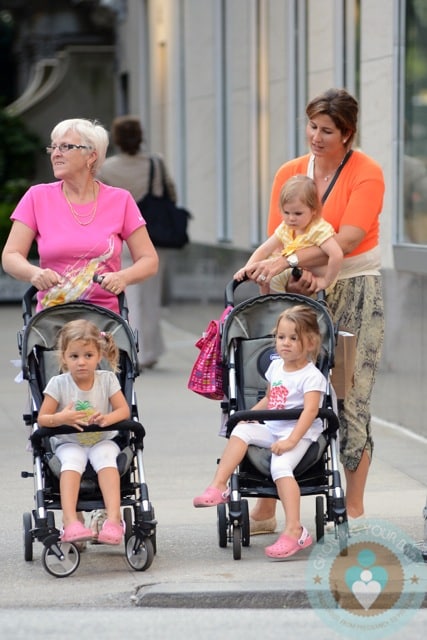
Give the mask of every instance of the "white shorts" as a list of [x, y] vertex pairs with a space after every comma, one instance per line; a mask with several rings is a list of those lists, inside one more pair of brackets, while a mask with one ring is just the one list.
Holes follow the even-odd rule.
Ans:
[[61, 463], [61, 472], [70, 470], [83, 474], [86, 468], [88, 459], [97, 474], [101, 469], [109, 467], [117, 467], [117, 457], [120, 452], [120, 448], [115, 441], [107, 439], [108, 440], [102, 440], [91, 446], [87, 447], [74, 443], [65, 443], [58, 446], [55, 452]]
[[[302, 438], [293, 449], [280, 455], [272, 454], [270, 471], [273, 481], [283, 477], [294, 477], [293, 471], [305, 454], [313, 441], [308, 438]], [[264, 447], [270, 449], [272, 444], [281, 439], [286, 439], [286, 436], [280, 436], [273, 434], [268, 426], [258, 423], [239, 423], [233, 430], [231, 435], [237, 437], [242, 440], [248, 445], [252, 444], [260, 447]]]

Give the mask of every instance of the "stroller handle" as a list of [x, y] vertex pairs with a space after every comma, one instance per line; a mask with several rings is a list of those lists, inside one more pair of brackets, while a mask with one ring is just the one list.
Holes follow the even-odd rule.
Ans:
[[227, 283], [225, 290], [225, 309], [229, 306], [234, 306], [234, 293], [237, 287], [249, 279], [246, 275], [242, 281], [236, 280], [232, 280]]
[[[22, 304], [22, 314], [24, 322], [24, 326], [28, 326], [27, 325], [33, 314], [32, 310], [33, 302], [34, 297], [36, 296], [39, 290], [32, 284], [26, 291], [23, 297]], [[125, 293], [121, 292], [117, 297], [118, 299], [120, 316], [127, 321], [128, 319], [128, 310], [126, 302]], [[94, 278], [94, 282], [98, 282], [95, 278], [97, 274], [95, 274]]]
[[[234, 306], [235, 298], [234, 293], [237, 287], [250, 279], [246, 275], [243, 280], [232, 280], [227, 283], [225, 290], [225, 309], [229, 306]], [[324, 304], [326, 299], [325, 291], [323, 289], [317, 293], [316, 298], [317, 301]], [[292, 275], [297, 281], [301, 277], [302, 273], [301, 269], [297, 267], [292, 268]], [[273, 296], [274, 294], [268, 294]]]
[[[119, 309], [120, 315], [125, 321], [128, 321], [129, 311], [127, 305], [124, 291], [123, 291], [117, 295], [119, 305]], [[104, 278], [105, 277], [95, 272], [92, 279], [94, 283], [101, 284]]]

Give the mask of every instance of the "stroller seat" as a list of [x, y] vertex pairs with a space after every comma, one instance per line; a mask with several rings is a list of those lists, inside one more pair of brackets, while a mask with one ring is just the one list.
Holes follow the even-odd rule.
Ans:
[[[273, 345], [273, 335], [262, 338], [242, 341], [237, 352], [240, 361], [238, 367], [241, 372], [239, 389], [242, 402], [245, 407], [250, 407], [265, 395], [267, 385], [265, 375], [268, 368], [273, 360], [279, 357]], [[303, 458], [298, 464], [294, 471], [296, 479], [300, 479], [312, 467], [322, 460], [329, 442], [328, 436], [322, 433], [318, 440], [311, 443]], [[247, 457], [251, 463], [259, 472], [272, 481], [270, 473], [271, 450], [253, 445], [248, 446]], [[321, 354], [317, 362], [321, 364], [325, 354]]]
[[[302, 480], [302, 477], [315, 465], [322, 460], [329, 443], [328, 438], [322, 433], [317, 441], [312, 442], [305, 454], [294, 470], [294, 475], [297, 480]], [[271, 451], [267, 448], [250, 445], [247, 452], [247, 456], [252, 465], [264, 476], [272, 481], [270, 473]]]
[[[81, 479], [79, 497], [84, 497], [90, 495], [101, 495], [97, 479], [97, 475], [89, 461]], [[117, 466], [120, 477], [123, 478], [129, 470], [134, 456], [132, 449], [127, 444], [120, 452], [117, 457]], [[54, 477], [59, 480], [61, 471], [61, 463], [58, 457], [49, 451], [50, 447], [46, 444], [47, 448], [46, 457], [48, 466]]]
[[[53, 349], [41, 347], [33, 350], [29, 357], [29, 369], [35, 373], [37, 380], [37, 392], [41, 392], [40, 401], [40, 405], [43, 398], [43, 390], [48, 380], [52, 377], [60, 373], [59, 360], [59, 352]], [[123, 477], [129, 469], [133, 458], [133, 451], [128, 445], [128, 438], [119, 435], [115, 439], [121, 450], [117, 457], [117, 463], [120, 477]], [[80, 488], [80, 496], [91, 494], [101, 495], [100, 492], [96, 473], [88, 461], [86, 469], [82, 476]], [[61, 464], [59, 459], [52, 451], [50, 444], [49, 437], [45, 435], [42, 446], [48, 466], [55, 478], [59, 479], [61, 470]], [[107, 361], [102, 359], [99, 368], [111, 370], [111, 366]], [[122, 366], [120, 366], [120, 371], [116, 374], [122, 387], [121, 375]], [[125, 366], [123, 353], [120, 351], [120, 356], [121, 364]], [[57, 489], [59, 494], [59, 486]]]
[[[326, 379], [326, 393], [318, 415], [323, 424], [323, 432], [316, 442], [312, 442], [294, 471], [302, 496], [310, 495], [316, 497], [316, 539], [320, 540], [324, 534], [324, 527], [327, 521], [333, 521], [337, 527], [341, 550], [347, 546], [346, 510], [338, 463], [337, 442], [339, 422], [334, 408], [334, 394], [330, 380], [330, 371], [334, 365], [334, 354], [336, 331], [324, 302], [296, 294], [269, 294], [248, 298], [234, 306], [234, 290], [240, 283], [232, 280], [226, 288], [224, 305], [233, 307], [226, 318], [222, 331], [221, 350], [224, 373], [225, 397], [221, 404], [222, 412], [228, 416], [225, 420], [225, 436], [229, 438], [238, 421], [297, 420], [303, 409], [253, 409], [257, 402], [265, 396], [267, 385], [265, 374], [272, 361], [279, 357], [275, 350], [273, 332], [278, 316], [286, 309], [303, 303], [316, 312], [321, 338], [320, 352], [316, 365]], [[217, 506], [219, 546], [226, 546], [228, 541], [233, 542], [233, 559], [241, 559], [241, 546], [249, 546], [250, 535], [248, 498], [268, 497], [278, 499], [277, 488], [271, 477], [270, 471], [271, 449], [250, 445], [245, 456], [230, 478], [230, 504]]]

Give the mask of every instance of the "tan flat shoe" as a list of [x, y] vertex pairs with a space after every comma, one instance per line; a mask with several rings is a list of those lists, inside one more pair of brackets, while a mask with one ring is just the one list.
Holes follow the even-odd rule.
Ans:
[[250, 517], [250, 535], [257, 535], [270, 534], [275, 532], [277, 524], [276, 517], [274, 516], [268, 519], [260, 520], [255, 520]]

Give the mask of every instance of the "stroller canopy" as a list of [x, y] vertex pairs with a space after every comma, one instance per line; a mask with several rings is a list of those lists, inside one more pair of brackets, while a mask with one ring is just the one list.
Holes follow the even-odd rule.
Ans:
[[47, 350], [55, 350], [59, 330], [69, 321], [83, 318], [92, 322], [102, 331], [111, 333], [120, 351], [126, 352], [135, 370], [138, 370], [137, 352], [133, 333], [126, 320], [111, 310], [83, 301], [76, 301], [47, 308], [32, 316], [23, 331], [21, 353], [24, 378], [28, 378], [28, 357], [35, 348], [40, 347]]
[[227, 364], [230, 345], [234, 339], [249, 340], [249, 339], [265, 337], [272, 335], [279, 315], [287, 308], [300, 304], [308, 305], [316, 311], [322, 340], [322, 351], [328, 354], [329, 363], [332, 364], [335, 344], [333, 323], [325, 305], [318, 301], [298, 294], [270, 294], [248, 299], [234, 307], [227, 317], [224, 326], [222, 336], [222, 361]]

